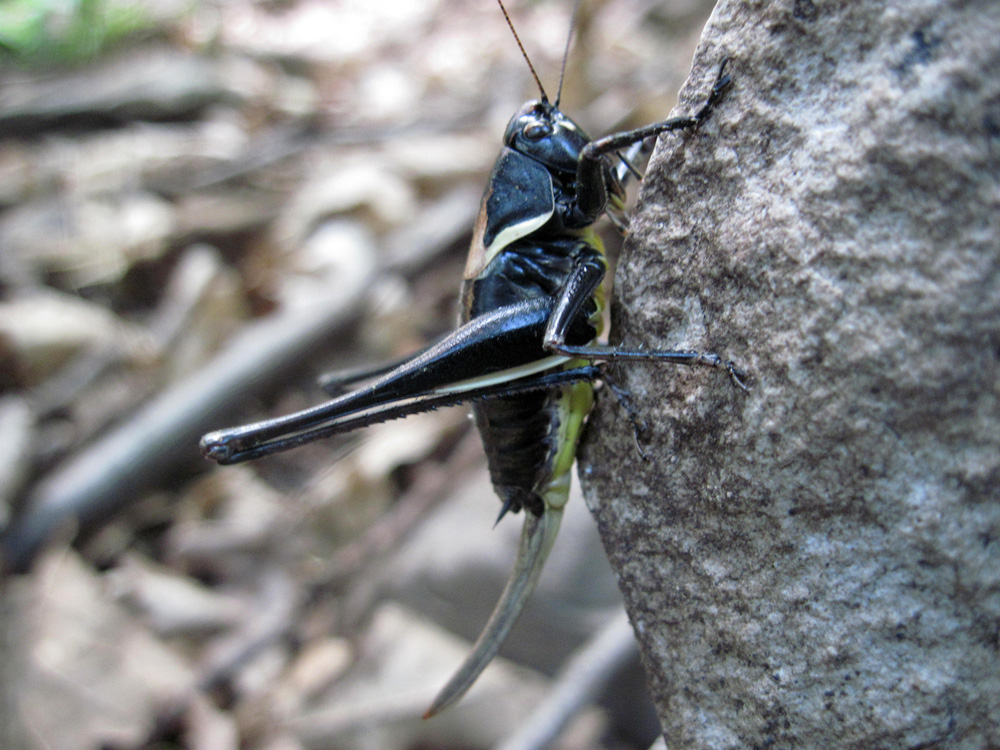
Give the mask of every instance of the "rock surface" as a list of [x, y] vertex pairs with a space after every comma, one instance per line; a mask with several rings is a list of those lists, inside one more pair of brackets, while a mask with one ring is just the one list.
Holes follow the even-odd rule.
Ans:
[[636, 346], [714, 349], [748, 369], [753, 392], [745, 396], [716, 373], [636, 365], [615, 372], [648, 424], [643, 461], [615, 399], [603, 397], [592, 420], [580, 473], [640, 640], [669, 748], [974, 748], [1000, 745], [1000, 659], [997, 654], [1000, 607], [1000, 253], [1000, 6], [989, 2], [913, 2], [904, 9], [881, 3], [723, 2], [710, 20], [678, 112], [697, 108], [725, 57], [735, 84], [703, 129], [662, 140], [650, 166], [618, 276], [613, 337]]

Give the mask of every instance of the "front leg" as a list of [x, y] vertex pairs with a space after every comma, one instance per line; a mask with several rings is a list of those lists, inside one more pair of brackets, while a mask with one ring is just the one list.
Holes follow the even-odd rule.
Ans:
[[671, 118], [667, 120], [631, 130], [608, 135], [592, 142], [584, 149], [582, 160], [594, 160], [605, 154], [613, 152], [654, 136], [667, 132], [695, 128], [699, 126], [707, 119], [726, 91], [732, 84], [731, 78], [725, 71], [729, 61], [728, 57], [722, 64], [708, 99], [694, 115]]
[[604, 156], [665, 132], [697, 128], [706, 120], [731, 84], [731, 78], [725, 71], [729, 61], [728, 57], [721, 65], [709, 96], [701, 108], [693, 115], [673, 118], [632, 130], [611, 134], [591, 142], [582, 151], [577, 171], [578, 208], [581, 214], [593, 222], [604, 209], [607, 201], [607, 191], [604, 179], [606, 165]]

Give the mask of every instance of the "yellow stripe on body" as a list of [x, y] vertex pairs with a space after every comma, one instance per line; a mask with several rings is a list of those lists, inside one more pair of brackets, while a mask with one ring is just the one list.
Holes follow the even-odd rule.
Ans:
[[569, 356], [553, 355], [539, 360], [516, 367], [480, 376], [433, 389], [432, 393], [441, 394], [460, 393], [480, 387], [508, 383], [523, 377], [556, 368], [565, 363], [573, 361], [580, 362], [584, 360], [571, 360]]

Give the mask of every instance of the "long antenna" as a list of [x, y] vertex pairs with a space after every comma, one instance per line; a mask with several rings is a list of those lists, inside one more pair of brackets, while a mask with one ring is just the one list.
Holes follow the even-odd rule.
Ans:
[[527, 64], [541, 94], [541, 98], [544, 103], [548, 103], [548, 97], [519, 37], [504, 5], [502, 0], [497, 0], [506, 21], [515, 39], [523, 57]]
[[567, 63], [569, 53], [577, 16], [581, 4], [581, 0], [575, 0], [573, 9], [570, 20], [570, 24], [565, 46], [561, 67], [558, 88], [554, 107], [558, 108], [561, 99], [561, 95]]

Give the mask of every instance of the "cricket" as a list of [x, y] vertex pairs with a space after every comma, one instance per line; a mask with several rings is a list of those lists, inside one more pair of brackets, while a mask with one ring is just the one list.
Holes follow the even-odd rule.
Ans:
[[606, 214], [623, 232], [627, 227], [625, 183], [638, 173], [625, 152], [662, 133], [697, 129], [708, 118], [732, 83], [724, 60], [702, 106], [694, 113], [592, 140], [558, 107], [574, 23], [570, 23], [556, 97], [550, 100], [503, 4], [497, 1], [541, 96], [524, 104], [512, 117], [503, 135], [503, 144], [486, 185], [474, 230], [460, 291], [460, 325], [442, 340], [397, 362], [345, 376], [326, 376], [320, 385], [333, 399], [297, 413], [205, 434], [200, 442], [204, 456], [222, 465], [243, 462], [337, 434], [440, 407], [469, 403], [484, 446], [491, 480], [501, 504], [498, 518], [523, 512], [524, 521], [516, 562], [501, 597], [472, 650], [426, 711], [427, 719], [459, 701], [494, 657], [533, 590], [560, 527], [580, 435], [608, 362], [644, 361], [713, 368], [727, 375], [735, 387], [746, 391], [744, 372], [735, 364], [711, 352], [626, 348], [602, 343], [604, 312], [608, 302], [607, 256], [593, 225]]

